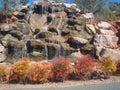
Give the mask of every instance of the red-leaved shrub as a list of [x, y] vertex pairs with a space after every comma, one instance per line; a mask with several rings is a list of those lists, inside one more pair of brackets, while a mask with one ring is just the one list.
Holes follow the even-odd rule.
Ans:
[[116, 75], [120, 75], [120, 60], [116, 62], [116, 72], [115, 73]]
[[58, 82], [62, 82], [66, 79], [67, 79], [70, 72], [70, 61], [66, 58], [62, 57], [61, 57], [54, 59], [52, 67], [52, 80]]
[[77, 80], [82, 79], [89, 79], [89, 76], [90, 78], [92, 71], [93, 73], [93, 69], [95, 66], [95, 59], [89, 56], [84, 56], [82, 57], [77, 60], [76, 61], [74, 67], [75, 67], [74, 76], [73, 78], [75, 79], [79, 79]]

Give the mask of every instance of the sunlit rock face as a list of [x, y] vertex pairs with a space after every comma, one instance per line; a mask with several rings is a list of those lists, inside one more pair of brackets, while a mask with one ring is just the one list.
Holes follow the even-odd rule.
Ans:
[[[118, 46], [119, 40], [119, 36], [118, 38], [117, 34], [119, 31], [119, 29], [117, 29], [118, 27], [115, 23], [117, 22], [113, 23], [109, 22], [101, 22], [99, 23], [98, 24], [98, 31], [96, 32], [99, 32], [95, 35], [94, 42], [95, 47], [96, 45], [96, 50], [99, 57], [99, 58], [106, 57], [110, 57], [114, 59], [115, 60], [119, 60], [118, 55], [119, 57], [119, 50], [120, 52], [119, 48], [119, 44]], [[115, 27], [117, 26], [117, 28]]]
[[113, 56], [112, 58], [116, 60], [117, 60], [119, 55], [120, 35], [120, 21], [112, 22], [103, 21], [99, 22], [95, 20], [93, 13], [85, 13], [83, 14], [80, 9], [77, 8], [75, 4], [65, 4], [52, 2], [48, 0], [44, 0], [46, 1], [38, 2], [34, 2], [33, 4], [29, 5], [18, 6], [15, 11], [11, 14], [9, 15], [8, 19], [9, 21], [7, 25], [5, 18], [1, 18], [5, 16], [4, 15], [0, 15], [0, 43], [0, 56], [4, 58], [0, 60], [0, 62], [1, 62], [8, 58], [7, 55], [12, 60], [19, 60], [17, 59], [22, 57], [31, 58], [37, 58], [37, 60], [53, 59], [55, 57], [62, 56], [72, 58], [77, 58], [83, 55], [90, 55], [100, 59], [103, 57], [108, 57]]

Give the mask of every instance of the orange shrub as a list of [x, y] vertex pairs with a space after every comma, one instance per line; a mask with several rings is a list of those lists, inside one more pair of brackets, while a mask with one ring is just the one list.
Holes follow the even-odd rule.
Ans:
[[7, 80], [6, 79], [5, 68], [6, 70], [5, 66], [0, 66], [0, 82]]
[[68, 76], [70, 72], [70, 61], [67, 59], [63, 57], [59, 57], [59, 58], [54, 59], [52, 67], [52, 80], [55, 81], [60, 82], [58, 81], [63, 81], [68, 78]]
[[72, 78], [79, 79], [87, 79], [92, 75], [90, 74], [94, 71], [93, 70], [95, 63], [95, 59], [89, 56], [84, 56], [82, 57], [77, 60], [76, 60], [75, 64], [74, 68], [75, 66], [74, 77]]
[[40, 62], [36, 62], [30, 69], [28, 73], [29, 74], [28, 79], [33, 83], [43, 83], [47, 81], [50, 75], [51, 71], [51, 63], [42, 61]]
[[10, 78], [10, 82], [22, 82], [23, 83], [27, 77], [28, 75], [28, 70], [30, 66], [29, 65], [29, 61], [27, 59], [23, 58], [21, 59], [17, 62], [12, 65], [11, 70]]

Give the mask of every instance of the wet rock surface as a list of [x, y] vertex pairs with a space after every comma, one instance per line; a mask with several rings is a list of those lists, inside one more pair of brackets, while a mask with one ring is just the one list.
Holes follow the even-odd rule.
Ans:
[[[120, 46], [120, 22], [119, 20], [114, 22], [106, 22], [104, 21], [100, 22], [94, 21], [94, 15], [91, 13], [81, 14], [80, 10], [74, 5], [67, 5], [56, 3], [52, 3], [48, 1], [42, 1], [44, 2], [34, 3], [31, 5], [26, 5], [17, 7], [15, 12], [14, 13], [9, 15], [10, 23], [3, 23], [4, 20], [0, 22], [0, 42], [1, 40], [0, 49], [0, 56], [4, 58], [0, 60], [0, 62], [5, 60], [7, 54], [8, 55], [13, 54], [19, 52], [20, 57], [24, 57], [23, 56], [27, 57], [31, 55], [34, 57], [39, 57], [39, 60], [44, 59], [51, 59], [58, 56], [72, 57], [77, 57], [82, 54], [84, 55], [88, 54], [92, 56], [94, 56], [98, 58], [107, 57], [111, 55], [111, 54], [114, 55], [113, 59], [117, 60], [119, 55], [120, 49], [119, 44]], [[5, 51], [7, 53], [1, 53]], [[13, 58], [19, 58], [14, 56]], [[5, 15], [0, 15], [3, 16]], [[108, 52], [110, 53], [105, 53]]]

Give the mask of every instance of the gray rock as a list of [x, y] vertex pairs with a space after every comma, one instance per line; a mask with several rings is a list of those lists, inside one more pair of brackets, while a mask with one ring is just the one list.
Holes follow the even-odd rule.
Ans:
[[6, 51], [5, 47], [0, 44], [0, 53], [1, 53]]
[[20, 12], [24, 12], [24, 13], [28, 12], [29, 8], [29, 5], [25, 5], [23, 6], [21, 5], [17, 7], [16, 10], [16, 11]]
[[4, 24], [0, 25], [0, 31], [3, 32], [7, 32], [12, 30], [12, 26], [9, 24]]
[[6, 58], [6, 55], [5, 55], [1, 53], [0, 54], [0, 62], [4, 62]]
[[9, 34], [5, 35], [2, 39], [2, 41], [18, 41], [18, 39]]
[[77, 37], [71, 37], [73, 38], [69, 38], [69, 42], [71, 42], [79, 45], [80, 44], [85, 44], [89, 41], [88, 40], [83, 38]]
[[119, 61], [120, 51], [119, 49], [112, 49], [98, 46], [97, 48], [96, 46], [96, 51], [97, 55], [99, 58], [99, 59], [108, 57], [112, 58], [112, 59], [117, 61], [118, 59]]
[[35, 32], [35, 29], [40, 29], [41, 31], [41, 29], [45, 24], [46, 22], [47, 24], [47, 19], [45, 15], [41, 15], [43, 16], [36, 14], [31, 14], [30, 17], [30, 21], [29, 19], [30, 25], [31, 30], [32, 28], [32, 32]]
[[87, 30], [89, 34], [96, 34], [96, 30], [94, 25], [92, 24], [86, 24], [86, 30]]
[[49, 38], [53, 36], [53, 33], [51, 32], [42, 32], [37, 35], [39, 38]]
[[10, 34], [20, 40], [22, 39], [23, 35], [23, 33], [22, 32], [13, 30], [13, 31], [10, 32]]
[[19, 19], [24, 19], [25, 17], [25, 13], [21, 12], [14, 12], [14, 15]]

